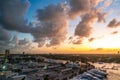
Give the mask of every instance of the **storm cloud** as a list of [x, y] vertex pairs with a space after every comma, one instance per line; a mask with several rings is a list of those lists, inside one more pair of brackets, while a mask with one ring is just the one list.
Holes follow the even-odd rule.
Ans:
[[10, 39], [10, 35], [8, 31], [4, 29], [0, 28], [0, 41], [9, 41]]
[[29, 32], [30, 27], [28, 27], [29, 25], [27, 21], [24, 17], [30, 5], [29, 1], [28, 0], [24, 0], [23, 2], [20, 0], [11, 0], [13, 1], [9, 0], [0, 0], [0, 21], [1, 27], [6, 28], [4, 29], [10, 30], [22, 32], [24, 33]]
[[6, 30], [0, 27], [0, 50], [3, 50], [9, 47], [10, 39], [11, 39], [9, 31]]

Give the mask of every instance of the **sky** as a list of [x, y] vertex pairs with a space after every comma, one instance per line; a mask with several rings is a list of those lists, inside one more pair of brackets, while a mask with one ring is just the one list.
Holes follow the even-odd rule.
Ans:
[[4, 53], [5, 49], [10, 49], [11, 53], [20, 53], [24, 52], [29, 53], [57, 53], [65, 53], [71, 54], [69, 53], [88, 54], [93, 54], [98, 53], [102, 54], [115, 53], [120, 50], [120, 11], [119, 7], [120, 3], [120, 0], [0, 0], [0, 53]]

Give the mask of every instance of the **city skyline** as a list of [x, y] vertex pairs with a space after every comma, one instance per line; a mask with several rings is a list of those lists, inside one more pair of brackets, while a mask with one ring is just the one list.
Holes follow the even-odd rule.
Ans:
[[118, 53], [116, 52], [120, 50], [120, 31], [119, 33], [120, 27], [120, 9], [119, 11], [120, 0], [0, 0], [0, 33], [1, 31], [0, 38], [0, 53], [3, 53], [5, 49], [10, 49], [12, 53], [19, 53], [22, 51], [29, 53], [91, 53]]

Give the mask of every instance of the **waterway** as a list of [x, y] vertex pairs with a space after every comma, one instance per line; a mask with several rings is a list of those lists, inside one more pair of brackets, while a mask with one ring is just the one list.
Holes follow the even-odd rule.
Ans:
[[95, 63], [93, 64], [96, 68], [106, 70], [107, 74], [108, 72], [107, 80], [120, 80], [120, 64], [114, 63]]

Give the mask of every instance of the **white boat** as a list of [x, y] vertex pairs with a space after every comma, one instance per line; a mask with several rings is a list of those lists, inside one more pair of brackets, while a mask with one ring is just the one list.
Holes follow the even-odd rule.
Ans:
[[27, 79], [26, 75], [16, 75], [18, 76], [14, 76], [8, 79], [9, 80], [27, 80]]

